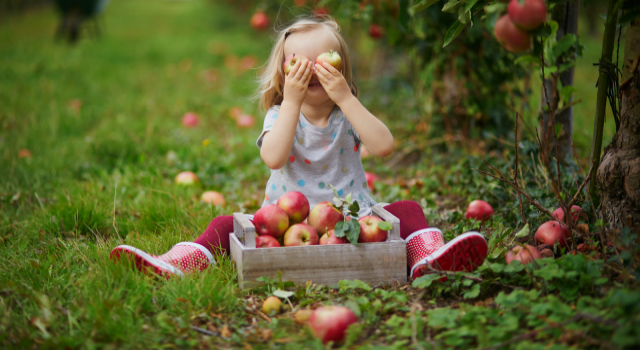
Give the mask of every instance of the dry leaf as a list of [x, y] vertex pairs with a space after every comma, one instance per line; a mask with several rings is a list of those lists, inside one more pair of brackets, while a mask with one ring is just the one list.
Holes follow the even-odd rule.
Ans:
[[268, 341], [272, 337], [273, 333], [271, 329], [259, 329], [260, 338], [264, 341]]
[[221, 335], [226, 338], [230, 338], [231, 337], [231, 333], [228, 327], [228, 326], [225, 325], [220, 331]]

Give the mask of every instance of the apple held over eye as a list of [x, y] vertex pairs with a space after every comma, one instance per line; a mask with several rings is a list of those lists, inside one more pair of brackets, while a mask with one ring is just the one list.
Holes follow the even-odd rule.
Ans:
[[522, 1], [516, 0], [511, 0], [508, 6], [508, 14], [511, 20], [515, 25], [524, 30], [534, 30], [546, 21], [547, 13], [545, 4], [543, 0], [526, 0]]
[[485, 220], [492, 216], [494, 211], [490, 204], [482, 200], [473, 200], [469, 205], [467, 210], [465, 214], [465, 218], [470, 219], [470, 218], [478, 220]]
[[267, 235], [264, 235], [256, 237], [256, 247], [259, 248], [270, 248], [281, 247], [281, 246], [277, 239], [276, 239], [272, 236]]
[[350, 325], [356, 323], [358, 320], [355, 314], [348, 308], [341, 306], [324, 306], [315, 310], [308, 321], [309, 327], [316, 338], [320, 339], [323, 343], [327, 343], [331, 341], [338, 342], [344, 339], [347, 330]]
[[387, 240], [388, 235], [388, 231], [382, 230], [378, 225], [379, 223], [384, 221], [380, 218], [372, 215], [361, 217], [358, 221], [360, 225], [360, 232], [358, 240], [359, 243], [363, 243], [382, 242]]
[[562, 223], [558, 221], [548, 221], [540, 226], [537, 230], [535, 234], [534, 239], [537, 244], [547, 244], [552, 246], [558, 243], [563, 246], [566, 247], [568, 244], [567, 240], [569, 239], [570, 235], [568, 228]]
[[199, 180], [196, 174], [190, 171], [186, 171], [178, 174], [175, 179], [175, 183], [179, 185], [188, 186], [196, 184]]
[[341, 221], [344, 221], [344, 216], [341, 211], [335, 208], [331, 202], [326, 201], [317, 204], [310, 212], [308, 218], [308, 224], [316, 230], [318, 234], [324, 234], [334, 229], [336, 224]]
[[530, 245], [523, 246], [517, 246], [508, 252], [506, 256], [506, 261], [508, 265], [515, 260], [519, 261], [523, 264], [527, 264], [533, 261], [533, 260], [543, 258], [537, 248]]
[[259, 11], [255, 13], [254, 13], [250, 20], [250, 23], [251, 27], [257, 30], [261, 31], [266, 29], [269, 25], [269, 19], [267, 15], [263, 12]]
[[[582, 218], [586, 220], [586, 214], [582, 212], [582, 208], [576, 205], [573, 205], [570, 210], [571, 216], [573, 222], [577, 222]], [[558, 221], [565, 222], [564, 217], [565, 212], [563, 208], [559, 208], [555, 210], [552, 214]]]
[[531, 38], [530, 34], [518, 28], [512, 21], [509, 16], [505, 14], [497, 20], [494, 29], [494, 34], [498, 42], [507, 50], [514, 53], [520, 53], [528, 50], [531, 45]]
[[289, 221], [288, 216], [284, 210], [274, 204], [269, 204], [258, 210], [254, 215], [253, 221], [256, 231], [260, 235], [269, 235], [278, 238], [284, 235], [289, 225]]
[[192, 112], [189, 112], [184, 114], [181, 121], [182, 121], [183, 126], [187, 127], [188, 128], [192, 128], [197, 126], [199, 122], [199, 118], [197, 114]]
[[300, 223], [292, 226], [287, 230], [284, 236], [284, 246], [299, 246], [318, 245], [319, 241], [318, 235], [315, 229], [309, 225]]
[[306, 57], [301, 55], [298, 55], [294, 53], [294, 54], [287, 56], [286, 58], [283, 66], [285, 75], [288, 75], [291, 70], [295, 64], [299, 61], [303, 61], [304, 63], [304, 60], [308, 61], [310, 60]]
[[322, 67], [325, 62], [327, 63], [336, 69], [336, 70], [341, 71], [342, 67], [342, 60], [339, 54], [332, 50], [331, 51], [323, 53], [317, 56], [315, 63], [321, 65]]
[[290, 225], [300, 223], [307, 218], [308, 214], [309, 216], [310, 206], [308, 200], [301, 192], [295, 191], [285, 193], [279, 198], [276, 205], [283, 209], [287, 214], [289, 218]]
[[343, 237], [339, 238], [335, 236], [334, 231], [335, 230], [331, 230], [327, 233], [326, 233], [320, 238], [319, 243], [321, 245], [343, 244], [347, 244], [350, 243], [346, 237]]
[[266, 314], [270, 316], [277, 315], [280, 311], [282, 303], [280, 299], [279, 298], [274, 296], [270, 296], [263, 302], [262, 311]]
[[223, 207], [227, 204], [223, 195], [215, 191], [205, 191], [201, 196], [200, 201], [204, 203], [211, 204], [215, 206], [221, 206]]

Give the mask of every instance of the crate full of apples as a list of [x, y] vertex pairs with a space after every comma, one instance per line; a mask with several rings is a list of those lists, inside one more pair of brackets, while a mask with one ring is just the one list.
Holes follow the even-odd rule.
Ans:
[[352, 201], [350, 194], [343, 200], [336, 195], [333, 202], [322, 202], [310, 209], [308, 199], [301, 192], [288, 192], [279, 198], [276, 204], [267, 205], [256, 212], [252, 221], [242, 213], [234, 213], [234, 232], [230, 238], [231, 256], [237, 268], [239, 280], [242, 286], [251, 286], [261, 276], [276, 278], [280, 270], [283, 280], [303, 284], [309, 281], [317, 284], [334, 285], [345, 279], [358, 279], [372, 284], [406, 282], [406, 243], [400, 238], [399, 220], [379, 205], [371, 207], [373, 214], [357, 219], [359, 208], [357, 201]]

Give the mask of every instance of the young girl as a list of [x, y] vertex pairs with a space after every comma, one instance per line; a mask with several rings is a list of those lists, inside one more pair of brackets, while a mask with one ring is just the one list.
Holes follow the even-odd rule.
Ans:
[[[260, 81], [259, 94], [261, 107], [267, 110], [262, 131], [257, 141], [261, 157], [271, 171], [262, 206], [276, 203], [280, 196], [289, 191], [300, 191], [308, 198], [310, 207], [333, 198], [333, 192], [329, 185], [335, 186], [341, 196], [350, 193], [360, 206], [359, 216], [369, 215], [375, 202], [370, 196], [360, 156], [360, 144], [365, 143], [373, 155], [386, 156], [392, 153], [393, 137], [386, 125], [369, 112], [358, 100], [358, 88], [353, 78], [346, 44], [335, 21], [326, 19], [301, 19], [280, 32]], [[473, 270], [482, 263], [486, 255], [486, 241], [477, 233], [464, 234], [445, 245], [443, 237], [439, 230], [426, 230], [428, 226], [420, 205], [411, 201], [401, 201], [384, 206], [387, 210], [400, 219], [401, 237], [411, 239], [419, 236], [423, 244], [421, 255], [427, 257], [410, 265], [412, 277], [427, 273], [431, 267], [444, 270]], [[159, 275], [180, 275], [201, 270], [215, 263], [212, 253], [217, 250], [225, 254], [229, 251], [229, 235], [233, 230], [233, 216], [219, 216], [212, 221], [202, 235], [194, 242], [180, 242], [164, 255], [153, 256], [131, 246], [121, 245], [112, 251], [111, 258], [117, 260], [122, 253], [132, 254], [140, 271], [149, 268]], [[327, 63], [313, 64], [320, 53], [335, 51], [342, 57], [343, 67], [340, 72]], [[286, 76], [283, 69], [285, 57], [292, 55], [308, 58], [298, 61]], [[415, 252], [410, 249], [407, 255], [415, 257]]]

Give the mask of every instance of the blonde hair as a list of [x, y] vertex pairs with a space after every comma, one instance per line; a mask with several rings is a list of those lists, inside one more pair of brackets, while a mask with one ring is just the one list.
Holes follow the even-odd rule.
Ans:
[[340, 45], [340, 54], [343, 64], [342, 74], [349, 85], [354, 96], [358, 97], [359, 93], [357, 85], [354, 81], [348, 52], [348, 48], [345, 41], [341, 35], [339, 26], [334, 19], [328, 16], [324, 16], [318, 20], [318, 18], [304, 17], [299, 19], [291, 25], [279, 31], [276, 41], [269, 58], [263, 70], [258, 79], [259, 85], [255, 98], [259, 100], [260, 109], [264, 111], [275, 105], [283, 103], [283, 92], [285, 77], [283, 65], [285, 60], [284, 53], [285, 40], [290, 34], [310, 32], [317, 29], [324, 29], [329, 31], [334, 34]]

